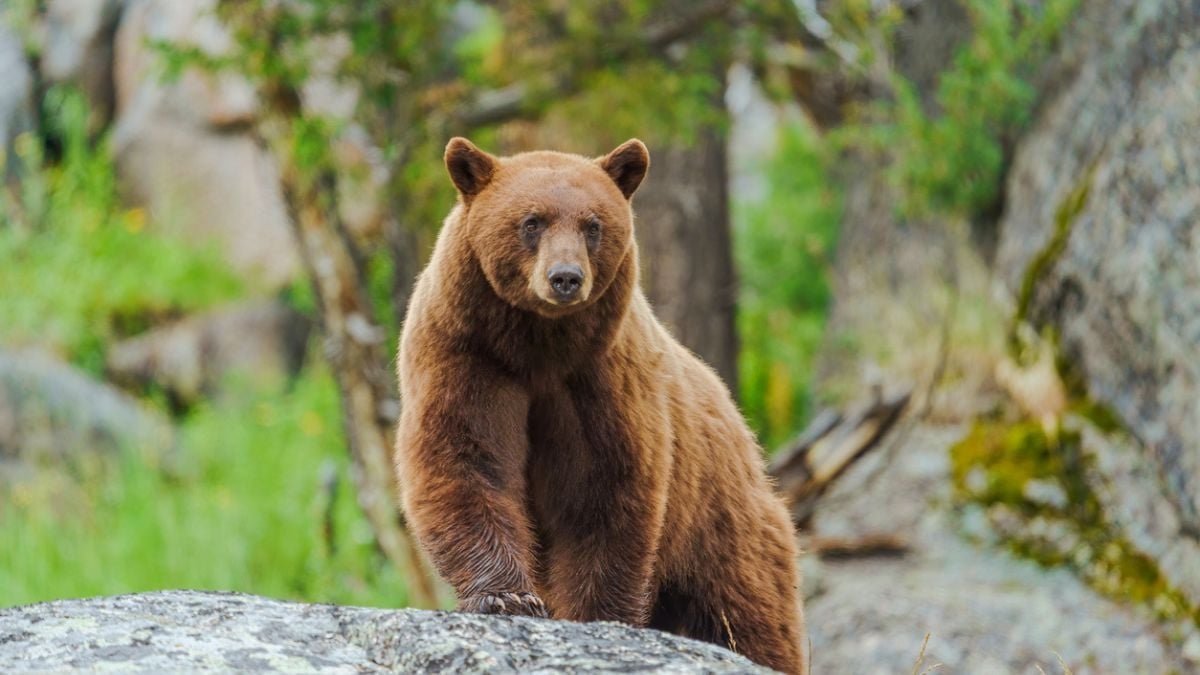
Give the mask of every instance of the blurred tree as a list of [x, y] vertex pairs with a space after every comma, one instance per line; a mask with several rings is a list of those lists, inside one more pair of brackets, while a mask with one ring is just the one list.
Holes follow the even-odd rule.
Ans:
[[718, 124], [709, 123], [699, 129], [694, 139], [670, 142], [664, 145], [652, 144], [652, 169], [637, 198], [638, 237], [643, 261], [643, 285], [657, 314], [680, 340], [713, 367], [735, 394], [738, 390], [738, 341], [735, 329], [736, 283], [732, 257], [727, 160], [727, 134]]

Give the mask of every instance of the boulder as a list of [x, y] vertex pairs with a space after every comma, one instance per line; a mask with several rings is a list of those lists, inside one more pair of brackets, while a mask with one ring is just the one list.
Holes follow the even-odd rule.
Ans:
[[109, 348], [106, 358], [106, 369], [111, 379], [129, 385], [156, 384], [180, 403], [194, 403], [201, 397], [215, 393], [224, 378], [232, 374], [251, 376], [257, 382], [280, 381], [296, 372], [302, 363], [311, 324], [302, 314], [278, 301], [267, 300], [246, 302], [197, 315], [117, 343]]
[[614, 623], [580, 623], [416, 610], [390, 610], [293, 603], [234, 593], [166, 591], [134, 595], [54, 602], [0, 610], [0, 671], [242, 672], [374, 673], [393, 672], [517, 673], [546, 672], [770, 673], [725, 649], [651, 630], [640, 630]]
[[279, 173], [273, 160], [249, 135], [216, 133], [167, 118], [147, 116], [136, 129], [124, 128], [120, 143], [115, 146], [118, 172], [126, 198], [147, 208], [158, 225], [177, 233], [197, 246], [215, 246], [230, 264], [254, 289], [264, 292], [287, 286], [299, 272], [299, 257], [279, 187]]
[[145, 114], [152, 109], [197, 127], [231, 127], [252, 123], [258, 111], [258, 101], [253, 86], [244, 78], [231, 71], [212, 74], [193, 68], [185, 69], [176, 80], [165, 81], [160, 56], [150, 41], [195, 48], [212, 58], [227, 54], [233, 46], [233, 38], [215, 16], [216, 2], [209, 0], [131, 0], [122, 18], [115, 40], [114, 77], [118, 115]]
[[138, 451], [149, 457], [161, 457], [173, 446], [173, 431], [169, 422], [118, 390], [69, 365], [37, 351], [0, 352], [0, 467], [6, 475], [32, 467], [66, 468], [75, 464], [85, 455], [110, 455], [122, 450]]
[[[1134, 480], [1120, 489], [1139, 494], [1135, 502], [1165, 497], [1175, 512], [1176, 536], [1200, 542], [1200, 321], [1200, 143], [1200, 17], [1200, 5], [1190, 0], [1123, 0], [1093, 4], [1063, 41], [1070, 62], [1056, 70], [1056, 94], [1045, 102], [1032, 130], [1020, 140], [1009, 178], [997, 259], [998, 272], [1022, 301], [1022, 317], [1037, 325], [1052, 327], [1059, 337], [1061, 354], [1092, 398], [1106, 405], [1141, 448], [1141, 460], [1152, 470], [1133, 473]], [[1200, 569], [1200, 557], [1178, 562]]]
[[148, 43], [159, 42], [194, 48], [215, 57], [232, 48], [232, 37], [213, 15], [213, 0], [137, 0], [126, 9], [116, 37], [115, 66], [117, 114], [113, 132], [113, 149], [123, 190], [130, 201], [148, 208], [155, 220], [199, 245], [216, 245], [232, 266], [261, 290], [274, 290], [291, 282], [300, 273], [300, 261], [281, 189], [278, 170], [269, 152], [245, 128], [255, 119], [258, 103], [250, 83], [231, 74], [211, 75], [187, 68], [176, 81], [164, 81], [160, 54]]
[[[1006, 518], [1005, 509], [972, 505], [946, 510], [953, 496], [946, 475], [946, 449], [969, 431], [967, 426], [939, 440], [921, 426], [898, 449], [867, 458], [817, 507], [816, 534], [850, 541], [905, 532], [913, 549], [907, 557], [826, 563], [817, 577], [824, 587], [809, 607], [816, 670], [857, 673], [910, 668], [925, 632], [932, 632], [927, 663], [941, 662], [956, 672], [1057, 671], [1056, 650], [1076, 672], [1193, 672], [1200, 668], [1200, 634], [1193, 620], [1200, 596], [1200, 344], [1200, 144], [1200, 32], [1200, 5], [1184, 0], [1083, 2], [1033, 82], [1042, 96], [1031, 127], [1017, 139], [994, 239], [983, 225], [969, 251], [946, 232], [966, 231], [968, 223], [907, 221], [895, 216], [895, 192], [867, 163], [850, 158], [828, 343], [817, 361], [816, 388], [825, 396], [863, 387], [845, 380], [877, 363], [887, 379], [915, 379], [919, 389], [914, 406], [924, 420], [996, 422], [997, 412], [1013, 407], [999, 387], [1029, 389], [1005, 374], [1007, 333], [1057, 336], [1059, 364], [1066, 363], [1066, 408], [1089, 411], [1090, 420], [1068, 419], [1070, 431], [1081, 434], [1080, 463], [1053, 477], [1029, 476], [1023, 485], [1031, 498], [1066, 499], [1062, 485], [1079, 486], [1096, 509], [1090, 521], [1070, 523], [1038, 513]], [[1139, 566], [1097, 577], [1108, 547], [1092, 551], [1081, 530]], [[1011, 557], [1005, 547], [1081, 571], [1079, 577]], [[1026, 411], [1044, 420], [1063, 413], [1062, 391], [1054, 390], [1052, 416]], [[918, 394], [940, 376], [928, 409]], [[969, 544], [955, 533], [964, 527], [985, 543]], [[949, 332], [938, 335], [947, 309], [954, 315]], [[1036, 327], [1046, 331], [1011, 325], [1014, 313]], [[1117, 602], [1101, 598], [1087, 584], [1122, 598]], [[919, 70], [905, 73], [916, 82], [933, 82]]]
[[[211, 57], [226, 56], [234, 46], [232, 33], [215, 17], [216, 0], [128, 0], [115, 39], [113, 67], [116, 119], [113, 131], [113, 147], [122, 184], [129, 201], [148, 207], [156, 218], [199, 244], [215, 243], [235, 269], [265, 290], [274, 290], [292, 281], [300, 272], [300, 261], [274, 160], [250, 132], [261, 110], [256, 91], [247, 79], [231, 71], [212, 73], [186, 67], [175, 80], [164, 79], [162, 56], [152, 42], [194, 48]], [[390, 176], [381, 152], [360, 128], [350, 122], [359, 98], [358, 88], [338, 78], [338, 70], [351, 45], [345, 36], [312, 38], [313, 70], [300, 95], [308, 114], [325, 115], [346, 123], [331, 149], [339, 170], [339, 208], [349, 232], [360, 238], [379, 238], [384, 225], [384, 191]]]

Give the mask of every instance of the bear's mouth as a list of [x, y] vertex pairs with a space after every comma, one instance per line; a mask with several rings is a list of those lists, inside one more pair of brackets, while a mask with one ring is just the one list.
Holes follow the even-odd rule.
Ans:
[[557, 263], [535, 271], [530, 286], [541, 307], [547, 310], [546, 315], [561, 315], [586, 304], [593, 291], [593, 277], [589, 270], [585, 270], [585, 266], [574, 263]]
[[586, 298], [580, 293], [569, 295], [565, 295], [557, 292], [553, 292], [547, 296], [541, 296], [541, 299], [546, 302], [558, 307], [569, 307], [580, 304], [586, 301]]
[[569, 311], [580, 307], [586, 303], [587, 298], [581, 294], [566, 298], [561, 297], [557, 297], [553, 294], [546, 294], [538, 293], [537, 296], [540, 301], [540, 305], [558, 315], [569, 313]]
[[538, 288], [533, 288], [531, 293], [533, 302], [526, 308], [532, 310], [537, 314], [545, 318], [554, 319], [561, 318], [581, 310], [589, 304], [590, 287], [587, 294], [581, 293], [569, 298], [556, 297], [552, 292], [546, 292]]

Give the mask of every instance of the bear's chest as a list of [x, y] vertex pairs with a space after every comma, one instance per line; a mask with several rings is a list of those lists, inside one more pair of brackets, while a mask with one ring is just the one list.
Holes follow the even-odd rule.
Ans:
[[578, 510], [586, 510], [587, 495], [609, 494], [620, 489], [619, 467], [625, 463], [616, 456], [628, 451], [628, 444], [617, 440], [621, 433], [613, 430], [621, 413], [621, 401], [607, 395], [593, 383], [557, 382], [550, 386], [543, 386], [531, 397], [527, 422], [528, 449], [526, 474], [528, 496], [536, 521], [544, 523], [579, 517]]

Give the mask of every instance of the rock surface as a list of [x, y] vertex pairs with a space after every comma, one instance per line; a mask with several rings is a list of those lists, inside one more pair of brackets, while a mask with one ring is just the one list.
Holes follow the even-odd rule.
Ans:
[[300, 272], [300, 261], [273, 159], [244, 128], [254, 120], [258, 103], [250, 83], [226, 73], [215, 77], [189, 68], [174, 83], [162, 79], [161, 57], [150, 43], [154, 41], [196, 49], [210, 56], [220, 56], [232, 48], [232, 35], [213, 17], [214, 0], [136, 0], [125, 10], [116, 34], [113, 71], [117, 109], [113, 133], [113, 149], [122, 186], [130, 202], [147, 207], [156, 220], [179, 230], [189, 240], [218, 248], [235, 269], [264, 290], [275, 290], [289, 283]]
[[258, 112], [258, 101], [253, 86], [245, 78], [228, 71], [212, 74], [193, 68], [185, 69], [176, 80], [167, 81], [161, 75], [159, 54], [149, 42], [158, 41], [196, 48], [206, 55], [214, 57], [225, 55], [234, 45], [233, 37], [215, 16], [216, 3], [211, 0], [130, 0], [116, 35], [113, 74], [118, 114], [146, 114], [137, 107], [152, 103], [161, 112], [168, 112], [174, 117], [200, 127], [230, 127], [252, 123]]
[[[1082, 378], [1088, 394], [1116, 414], [1124, 431], [1106, 433], [1084, 426], [1085, 485], [1095, 494], [1106, 532], [1148, 557], [1169, 587], [1200, 608], [1200, 379], [1200, 229], [1200, 102], [1200, 4], [1186, 0], [1084, 2], [1036, 83], [1044, 98], [1031, 129], [1018, 139], [997, 240], [976, 241], [983, 255], [947, 245], [949, 224], [900, 221], [894, 214], [894, 195], [867, 169], [848, 182], [828, 346], [818, 359], [818, 391], [838, 393], [845, 380], [879, 357], [887, 380], [910, 378], [922, 389], [938, 366], [938, 327], [947, 308], [955, 312], [944, 379], [928, 409], [930, 419], [963, 420], [1006, 406], [991, 377], [1006, 349], [996, 338], [1006, 333], [1027, 279], [1035, 280], [1024, 315], [1061, 336], [1061, 353]], [[847, 538], [907, 532], [914, 550], [907, 558], [825, 563], [815, 576], [820, 594], [809, 605], [816, 671], [857, 672], [910, 669], [925, 631], [932, 632], [927, 660], [960, 672], [1058, 671], [1056, 650], [1076, 672], [1196, 672], [1200, 634], [1195, 626], [1161, 624], [1149, 616], [1159, 599], [1123, 609], [1062, 570], [1046, 570], [1008, 555], [1001, 547], [1021, 532], [1000, 527], [983, 511], [948, 509], [947, 447], [958, 439], [922, 435], [889, 457], [870, 457], [817, 507], [816, 535]], [[992, 262], [1004, 290], [997, 294], [986, 266]], [[984, 544], [970, 544], [958, 534], [965, 527]], [[1061, 231], [1061, 253], [1051, 246]]]
[[278, 301], [261, 300], [241, 303], [193, 316], [117, 343], [110, 347], [106, 357], [106, 373], [117, 382], [136, 385], [156, 384], [180, 403], [194, 403], [202, 397], [216, 393], [225, 378], [232, 374], [251, 376], [258, 382], [279, 382], [298, 371], [302, 362], [311, 325], [303, 315]]
[[[1133, 480], [1119, 484], [1135, 503], [1165, 499], [1174, 510], [1175, 536], [1200, 544], [1200, 360], [1195, 357], [1200, 343], [1200, 161], [1200, 25], [1200, 5], [1190, 0], [1124, 0], [1091, 5], [1077, 28], [1066, 36], [1066, 66], [1059, 68], [1057, 94], [1047, 101], [1033, 130], [1020, 141], [1009, 180], [996, 267], [1014, 292], [1032, 282], [1026, 316], [1036, 324], [1052, 326], [1060, 336], [1063, 356], [1083, 378], [1089, 396], [1106, 404], [1140, 446], [1142, 469], [1125, 475]], [[1200, 558], [1159, 547], [1151, 552], [1167, 574], [1190, 586], [1182, 577], [1200, 567]], [[1163, 522], [1145, 508], [1132, 529], [1159, 530]]]
[[183, 591], [160, 592], [83, 600], [67, 600], [0, 610], [0, 671], [12, 673], [34, 671], [209, 672], [306, 672], [335, 673], [410, 672], [500, 673], [573, 672], [749, 673], [769, 672], [722, 648], [649, 630], [637, 630], [615, 623], [586, 624], [415, 610], [389, 610], [290, 603], [241, 594]]
[[0, 352], [0, 477], [33, 465], [67, 468], [82, 455], [112, 454], [123, 449], [135, 449], [150, 456], [164, 455], [173, 445], [173, 430], [168, 422], [118, 390], [42, 353], [34, 351]]
[[1200, 664], [1184, 659], [1172, 641], [1147, 613], [1102, 599], [1066, 570], [1048, 570], [1014, 557], [986, 542], [972, 543], [961, 535], [978, 529], [979, 514], [956, 515], [950, 506], [947, 448], [967, 431], [962, 427], [917, 427], [889, 451], [882, 450], [852, 468], [819, 503], [813, 525], [815, 534], [852, 539], [885, 533], [907, 539], [911, 551], [903, 557], [878, 557], [807, 564], [816, 587], [806, 606], [815, 673], [908, 673], [920, 653], [924, 634], [931, 634], [922, 668], [942, 663], [938, 672], [965, 673], [1035, 672], [1038, 665], [1047, 673], [1062, 672], [1058, 654], [1075, 674], [1133, 672], [1194, 672]]

